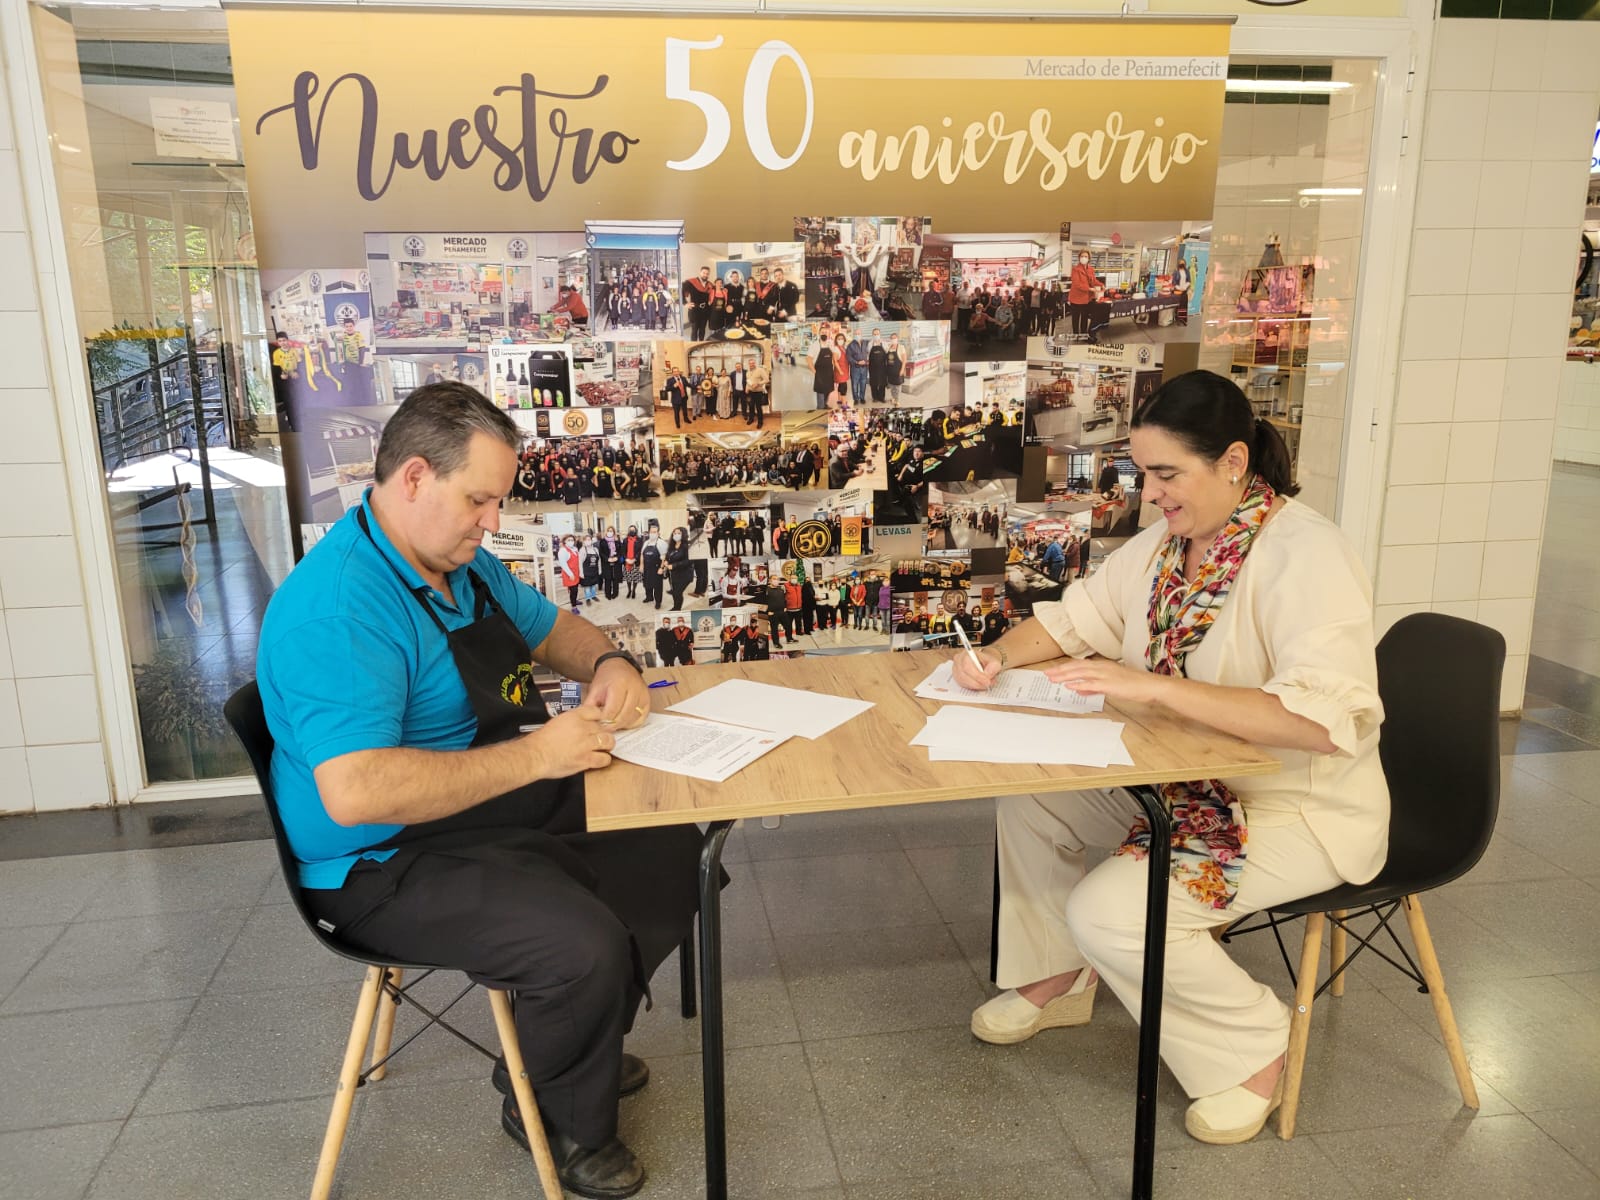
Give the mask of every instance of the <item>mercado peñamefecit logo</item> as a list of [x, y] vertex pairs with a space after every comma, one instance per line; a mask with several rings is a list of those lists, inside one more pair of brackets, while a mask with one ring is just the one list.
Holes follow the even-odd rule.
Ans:
[[[686, 237], [789, 237], [796, 214], [923, 213], [942, 229], [984, 232], [1056, 227], [1061, 220], [1196, 218], [1212, 211], [1230, 29], [1225, 22], [1088, 22], [625, 16], [534, 13], [296, 10], [261, 7], [228, 10], [245, 156], [263, 261], [338, 261], [366, 230], [408, 228], [575, 229], [587, 219], [683, 219]], [[461, 42], [496, 48], [469, 68], [415, 70], [415, 48]]]

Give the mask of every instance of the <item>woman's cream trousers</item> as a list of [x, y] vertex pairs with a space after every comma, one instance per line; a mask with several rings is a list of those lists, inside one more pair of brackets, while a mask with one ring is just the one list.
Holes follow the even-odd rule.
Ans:
[[[1120, 846], [1141, 809], [1123, 790], [1099, 790], [1002, 798], [996, 802], [1000, 893], [997, 984], [1009, 989], [1091, 965], [1137, 1020], [1140, 1006], [1148, 862], [1115, 855], [1086, 873], [1085, 848]], [[1228, 910], [1201, 905], [1179, 882], [1170, 884], [1161, 1054], [1191, 1098], [1210, 1095], [1240, 1084], [1286, 1051], [1290, 1011], [1269, 988], [1251, 978], [1207, 932], [1244, 915], [1325, 890], [1342, 882], [1325, 851], [1304, 821], [1249, 828], [1246, 861], [1237, 895]]]

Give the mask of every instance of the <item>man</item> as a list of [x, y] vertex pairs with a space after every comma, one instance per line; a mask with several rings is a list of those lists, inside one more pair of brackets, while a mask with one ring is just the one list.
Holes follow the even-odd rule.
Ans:
[[897, 492], [903, 497], [905, 506], [910, 511], [912, 522], [919, 522], [924, 519], [923, 497], [926, 487], [924, 476], [924, 451], [920, 445], [914, 447], [909, 456], [902, 461], [894, 477]]
[[685, 616], [679, 615], [671, 631], [673, 641], [674, 657], [674, 665], [693, 666], [693, 630], [688, 624]]
[[689, 319], [691, 341], [705, 341], [710, 309], [712, 288], [711, 271], [710, 266], [703, 266], [696, 277], [684, 281], [681, 292], [685, 312]]
[[803, 583], [792, 575], [787, 575], [783, 582], [783, 593], [782, 636], [791, 641], [811, 631], [805, 627], [810, 599], [805, 593], [810, 581]]
[[[365, 385], [370, 382], [370, 368], [366, 363], [366, 349], [364, 340], [353, 317], [345, 317], [342, 322], [340, 330], [330, 333], [330, 360], [336, 363], [341, 382], [341, 388], [354, 384]], [[369, 386], [353, 395], [345, 398], [344, 403], [355, 403], [360, 402], [363, 391], [371, 391]]]
[[748, 371], [746, 382], [746, 424], [759, 428], [764, 425], [765, 414], [771, 377], [769, 369], [760, 361]]
[[984, 646], [992, 645], [1005, 633], [1008, 627], [1008, 623], [997, 602], [993, 605], [983, 614], [980, 644]]
[[947, 294], [942, 288], [940, 280], [936, 278], [929, 283], [922, 296], [921, 307], [923, 319], [936, 321], [946, 319], [949, 307]]
[[743, 628], [734, 622], [724, 626], [721, 634], [720, 661], [724, 663], [734, 663], [738, 661], [744, 645], [744, 639]]
[[774, 321], [786, 322], [800, 319], [804, 314], [801, 307], [802, 301], [801, 287], [786, 279], [784, 270], [780, 267], [773, 270], [774, 289], [773, 296], [775, 303], [768, 310], [769, 318]]
[[1107, 495], [1118, 485], [1120, 477], [1116, 464], [1109, 457], [1103, 464], [1097, 479], [1095, 491], [1103, 496]]
[[743, 308], [740, 316], [746, 320], [771, 320], [771, 306], [773, 301], [774, 285], [769, 276], [769, 269], [762, 265], [757, 270], [749, 285], [745, 290]]
[[868, 354], [868, 381], [872, 403], [879, 404], [884, 402], [890, 379], [889, 352], [883, 341], [881, 330], [874, 328]]
[[[463, 383], [418, 387], [389, 419], [376, 454], [374, 485], [276, 590], [262, 624], [257, 671], [266, 718], [276, 743], [270, 770], [306, 904], [327, 931], [351, 946], [392, 961], [432, 961], [514, 994], [517, 1035], [541, 1113], [518, 1112], [502, 1065], [491, 1079], [505, 1093], [501, 1125], [526, 1146], [525, 1121], [542, 1117], [564, 1186], [588, 1196], [628, 1196], [642, 1187], [644, 1169], [616, 1136], [618, 1092], [642, 1087], [649, 1069], [621, 1051], [649, 975], [688, 932], [695, 906], [698, 837], [692, 829], [651, 831], [649, 836], [584, 833], [582, 772], [608, 766], [615, 732], [641, 724], [651, 705], [638, 668], [597, 629], [519, 582], [480, 543], [499, 527], [499, 507], [515, 472], [520, 433], [507, 415]], [[532, 664], [588, 684], [582, 706], [551, 718], [540, 701]]]
[[882, 592], [886, 584], [878, 574], [870, 574], [865, 581], [865, 601], [869, 627], [880, 632], [886, 631], [883, 627], [880, 613]]
[[828, 487], [832, 490], [839, 490], [847, 486], [849, 480], [861, 474], [860, 469], [853, 469], [849, 460], [850, 449], [847, 443], [841, 443], [836, 449], [829, 462], [828, 475]]
[[274, 374], [274, 382], [285, 384], [298, 381], [300, 377], [301, 351], [283, 331], [277, 331], [275, 338], [275, 345], [271, 357], [271, 363]]
[[676, 649], [672, 634], [672, 623], [670, 617], [662, 617], [660, 626], [655, 632], [655, 641], [658, 663], [665, 668], [675, 665], [676, 659]]
[[644, 588], [644, 602], [659, 610], [663, 601], [664, 585], [663, 568], [668, 544], [661, 538], [659, 525], [653, 518], [649, 524], [641, 550], [642, 581]]
[[1062, 579], [1067, 559], [1064, 547], [1065, 535], [1059, 534], [1046, 545], [1042, 559], [1044, 572], [1052, 581], [1058, 582]]
[[849, 368], [850, 382], [850, 403], [859, 406], [866, 403], [869, 377], [870, 352], [868, 344], [863, 338], [859, 326], [852, 332], [852, 337], [846, 348], [846, 362]]
[[294, 432], [294, 407], [293, 392], [300, 384], [303, 355], [301, 347], [291, 341], [286, 333], [278, 331], [275, 338], [275, 345], [270, 357], [275, 406], [280, 430], [286, 432]]
[[[767, 623], [773, 647], [781, 650], [783, 643], [780, 623], [786, 610], [787, 584], [776, 572], [769, 574], [762, 599], [767, 611]], [[752, 622], [756, 617], [752, 613]]]
[[697, 598], [705, 597], [709, 583], [709, 560], [710, 554], [705, 534], [706, 514], [703, 510], [690, 510], [688, 529], [689, 536], [688, 553], [694, 576], [693, 590], [690, 594]]
[[768, 636], [761, 630], [756, 616], [752, 614], [749, 618], [747, 626], [742, 630], [742, 640], [741, 661], [768, 661], [770, 657], [770, 644]]
[[745, 417], [748, 424], [746, 409], [749, 374], [741, 363], [728, 373], [727, 377], [730, 385], [731, 417]]
[[669, 368], [669, 373], [663, 386], [663, 390], [672, 408], [674, 428], [680, 428], [688, 418], [689, 385], [682, 373], [675, 368]]

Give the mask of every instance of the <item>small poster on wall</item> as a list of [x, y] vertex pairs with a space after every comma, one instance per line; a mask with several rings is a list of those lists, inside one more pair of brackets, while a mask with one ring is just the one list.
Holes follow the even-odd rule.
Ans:
[[683, 312], [680, 304], [682, 221], [612, 221], [585, 223], [592, 298], [591, 324], [596, 336], [611, 338], [649, 339], [679, 335]]

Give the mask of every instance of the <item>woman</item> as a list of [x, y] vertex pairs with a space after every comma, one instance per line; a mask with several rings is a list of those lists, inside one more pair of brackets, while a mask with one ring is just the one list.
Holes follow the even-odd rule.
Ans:
[[623, 552], [623, 544], [614, 527], [607, 527], [599, 545], [601, 553], [605, 599], [612, 600], [619, 598], [624, 575]]
[[709, 306], [707, 316], [707, 331], [709, 335], [714, 335], [724, 330], [729, 325], [728, 308], [728, 291], [725, 282], [721, 280], [712, 280], [709, 296]]
[[835, 335], [833, 356], [834, 376], [834, 391], [837, 396], [837, 400], [830, 399], [830, 405], [843, 406], [850, 401], [850, 368], [847, 358], [848, 339], [842, 331]]
[[581, 572], [582, 582], [585, 588], [585, 604], [594, 604], [598, 597], [598, 590], [603, 581], [603, 561], [601, 553], [593, 535], [584, 535], [581, 559]]
[[988, 313], [986, 305], [981, 302], [974, 304], [969, 320], [968, 333], [968, 343], [977, 347], [985, 346], [993, 329], [993, 322]]
[[688, 552], [688, 530], [684, 527], [675, 527], [669, 537], [665, 557], [671, 591], [671, 610], [681, 610], [684, 593], [694, 577], [694, 567]]
[[1090, 252], [1086, 250], [1079, 253], [1077, 262], [1072, 269], [1067, 297], [1068, 308], [1071, 315], [1071, 329], [1074, 337], [1087, 337], [1090, 333], [1092, 321], [1092, 306], [1098, 299], [1101, 283], [1092, 266]]
[[813, 373], [813, 390], [816, 397], [816, 409], [828, 409], [836, 383], [834, 356], [834, 348], [830, 341], [824, 337], [819, 340], [818, 348], [811, 361]]
[[891, 334], [887, 352], [885, 370], [890, 402], [895, 403], [899, 402], [906, 361], [897, 334]]
[[574, 537], [568, 534], [562, 541], [559, 559], [559, 566], [562, 585], [568, 589], [568, 600], [571, 611], [574, 615], [580, 615], [579, 590], [581, 582], [581, 559]]
[[1188, 323], [1192, 282], [1189, 268], [1186, 260], [1180, 257], [1171, 281], [1172, 293], [1181, 300], [1176, 311], [1176, 323], [1185, 327]]
[[883, 341], [881, 332], [874, 330], [868, 352], [868, 382], [873, 403], [880, 404], [884, 402], [889, 384], [889, 352]]
[[724, 371], [717, 380], [716, 414], [719, 420], [730, 420], [733, 415], [732, 388], [731, 372]]
[[[1255, 911], [1375, 875], [1386, 859], [1389, 798], [1377, 751], [1382, 709], [1377, 692], [1370, 587], [1357, 556], [1334, 524], [1293, 500], [1289, 457], [1276, 430], [1255, 418], [1241, 390], [1221, 376], [1196, 370], [1164, 385], [1134, 417], [1131, 449], [1165, 518], [1109, 556], [1100, 571], [979, 653], [983, 671], [956, 655], [955, 679], [982, 690], [1002, 668], [1073, 656], [1045, 675], [1083, 694], [1155, 706], [1275, 750], [1285, 770], [1254, 779], [1196, 781], [1163, 786], [1174, 820], [1162, 1053], [1191, 1098], [1186, 1127], [1197, 1140], [1225, 1145], [1253, 1138], [1279, 1103], [1290, 1013], [1268, 988], [1252, 980], [1206, 932]], [[1149, 829], [1124, 793], [1106, 791], [1003, 799], [996, 815], [1001, 892], [998, 981], [1009, 989], [974, 1012], [972, 1028], [985, 1041], [1013, 1044], [1044, 1028], [1087, 1023], [1099, 976], [1138, 1015]], [[1086, 875], [1084, 852], [1089, 845], [1121, 847]]]
[[853, 629], [862, 630], [867, 622], [867, 585], [854, 573], [849, 584], [847, 595], [850, 611], [853, 618]]
[[734, 608], [742, 606], [745, 602], [748, 578], [741, 575], [737, 569], [730, 569], [719, 583], [720, 602], [724, 608]]
[[641, 555], [643, 544], [636, 524], [631, 524], [623, 541], [623, 579], [627, 586], [627, 598], [631, 600], [637, 598], [637, 588], [642, 579], [642, 570]]

